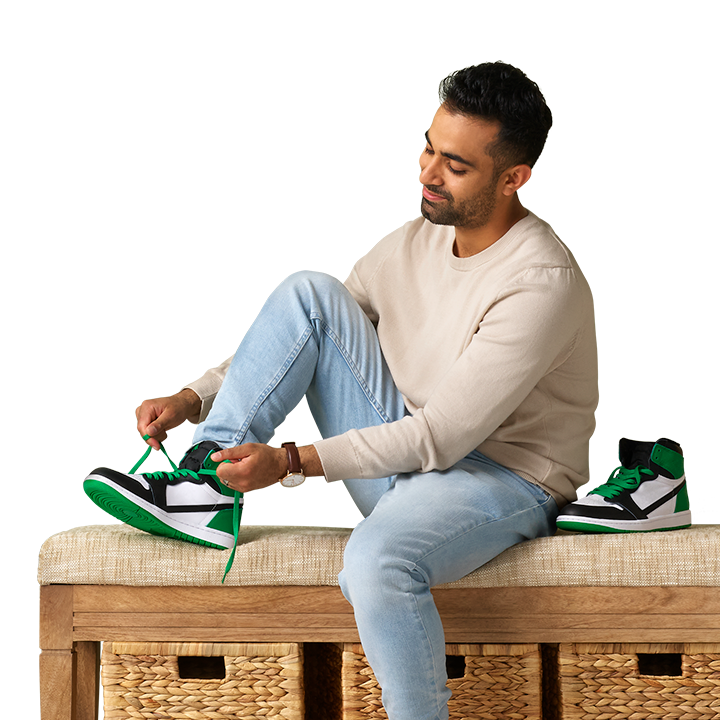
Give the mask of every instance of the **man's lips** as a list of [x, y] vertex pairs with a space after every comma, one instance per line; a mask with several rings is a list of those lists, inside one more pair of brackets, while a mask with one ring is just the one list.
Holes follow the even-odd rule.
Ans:
[[424, 185], [422, 193], [423, 197], [430, 202], [436, 202], [448, 199], [444, 197], [436, 194], [435, 194], [430, 191]]

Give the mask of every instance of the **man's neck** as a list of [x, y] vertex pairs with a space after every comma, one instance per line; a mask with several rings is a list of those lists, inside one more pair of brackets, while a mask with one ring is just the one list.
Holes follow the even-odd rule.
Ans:
[[497, 210], [486, 224], [478, 228], [468, 228], [456, 227], [456, 237], [453, 249], [455, 255], [462, 258], [476, 255], [489, 247], [506, 234], [512, 226], [528, 215], [528, 211], [523, 207], [515, 194], [512, 202], [508, 204], [506, 208]]

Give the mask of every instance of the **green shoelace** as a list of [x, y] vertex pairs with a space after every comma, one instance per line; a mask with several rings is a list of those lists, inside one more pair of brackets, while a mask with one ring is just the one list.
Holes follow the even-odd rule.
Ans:
[[630, 489], [636, 489], [641, 483], [643, 479], [642, 475], [654, 475], [653, 471], [643, 467], [638, 467], [631, 469], [620, 466], [613, 471], [605, 484], [591, 491], [587, 494], [597, 494], [607, 498], [611, 498], [615, 497], [625, 490]]
[[[227, 563], [222, 580], [223, 585], [234, 562], [238, 541], [240, 522], [240, 517], [239, 500], [241, 495], [238, 491], [234, 491], [233, 516], [233, 524], [234, 542], [232, 551]], [[183, 477], [191, 477], [195, 479], [199, 479], [199, 475], [209, 475], [219, 481], [216, 471], [214, 470], [202, 468], [197, 472], [185, 469], [179, 469], [169, 456], [162, 443], [159, 443], [160, 449], [168, 460], [173, 469], [172, 475]], [[152, 447], [148, 445], [147, 449], [141, 458], [132, 468], [128, 474], [134, 474], [138, 469], [145, 462], [152, 452]], [[144, 475], [153, 479], [161, 479], [171, 473], [160, 471], [161, 472], [143, 473]], [[142, 440], [146, 441], [149, 439], [149, 435], [144, 435]]]
[[[134, 474], [138, 469], [148, 458], [152, 450], [152, 448], [149, 444], [145, 452], [141, 458], [133, 467], [129, 472], [129, 474]], [[174, 472], [179, 472], [178, 468], [169, 456], [161, 442], [160, 445], [160, 449], [169, 461], [172, 467]], [[143, 435], [143, 441], [150, 439], [150, 435]], [[152, 473], [152, 475], [157, 475], [160, 473]]]

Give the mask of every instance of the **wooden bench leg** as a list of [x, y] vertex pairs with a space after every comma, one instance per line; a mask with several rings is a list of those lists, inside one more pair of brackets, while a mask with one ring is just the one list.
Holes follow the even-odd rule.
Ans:
[[77, 642], [75, 646], [76, 671], [74, 676], [75, 680], [75, 697], [76, 715], [75, 720], [98, 720], [100, 653], [100, 642]]
[[99, 674], [99, 643], [93, 642], [73, 643], [73, 586], [41, 586], [40, 603], [40, 692], [41, 720], [98, 720]]
[[59, 586], [42, 586], [40, 590], [40, 690], [41, 720], [75, 720], [74, 698], [76, 669], [72, 639], [72, 586]]

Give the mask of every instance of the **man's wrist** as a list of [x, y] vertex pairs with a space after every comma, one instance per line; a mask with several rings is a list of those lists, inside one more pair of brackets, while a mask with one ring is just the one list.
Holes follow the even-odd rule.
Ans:
[[183, 403], [187, 409], [187, 417], [194, 417], [200, 414], [202, 403], [201, 399], [195, 391], [189, 388], [185, 388], [178, 393], [177, 392], [177, 397], [182, 400]]
[[278, 476], [278, 483], [288, 474], [289, 469], [288, 459], [286, 450], [282, 447], [278, 448], [277, 447], [278, 466], [280, 469], [280, 473]]
[[307, 477], [318, 476], [324, 476], [324, 470], [316, 449], [314, 445], [306, 445], [298, 448], [302, 467], [304, 473]]
[[[323, 476], [324, 472], [318, 453], [314, 445], [298, 446], [297, 450], [300, 460], [300, 465], [302, 472], [306, 477]], [[281, 474], [278, 479], [281, 480], [287, 475], [290, 470], [290, 465], [288, 455], [286, 448], [282, 447], [277, 449]]]

